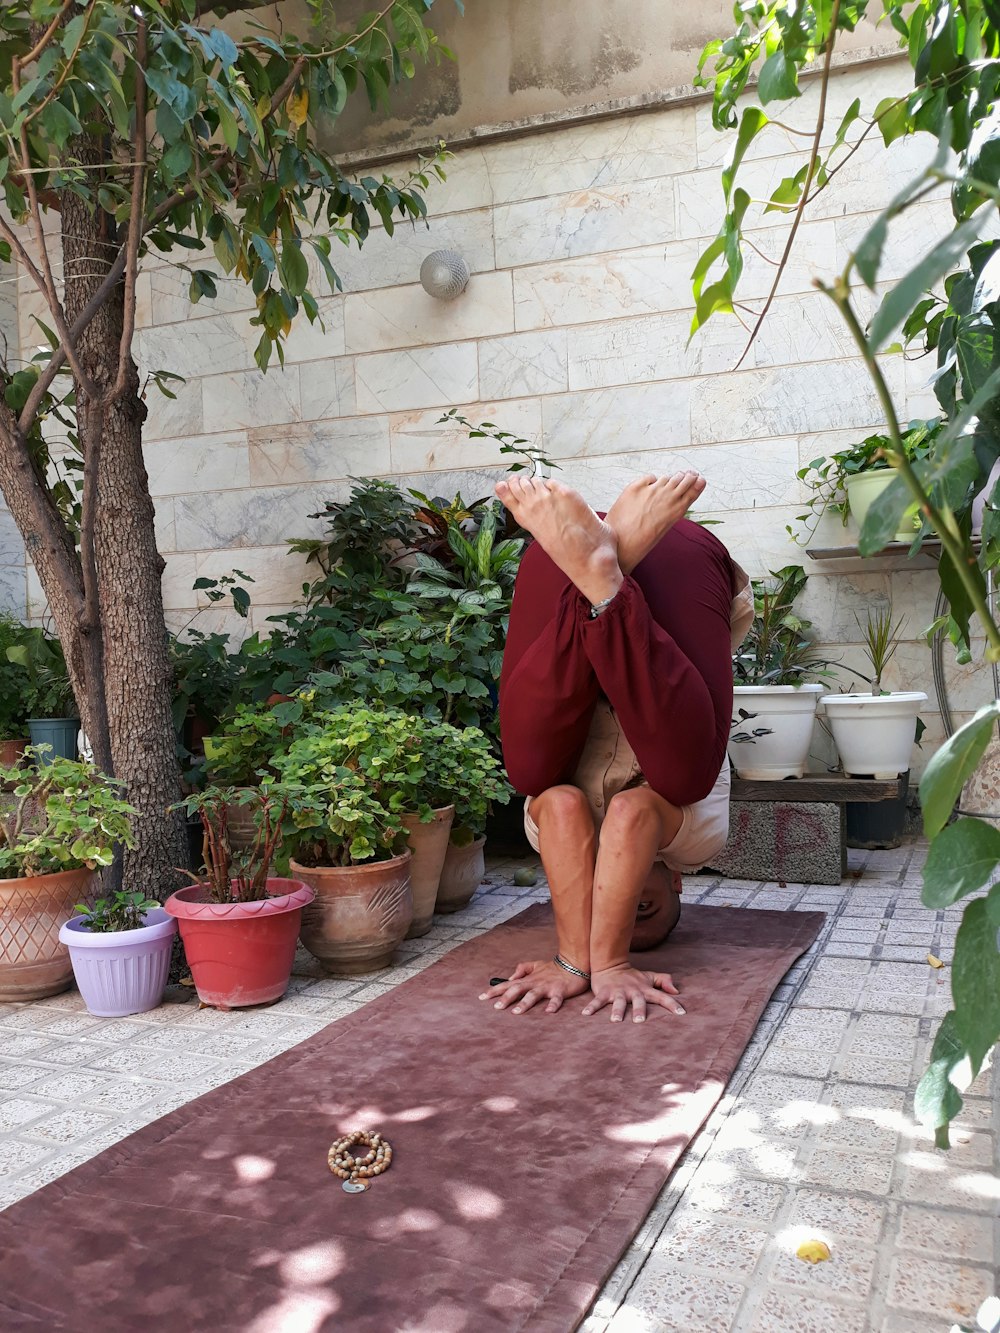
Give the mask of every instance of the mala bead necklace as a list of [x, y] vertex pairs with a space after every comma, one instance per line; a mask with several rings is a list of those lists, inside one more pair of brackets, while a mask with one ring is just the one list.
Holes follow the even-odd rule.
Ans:
[[[356, 1131], [337, 1139], [331, 1146], [328, 1153], [328, 1163], [330, 1171], [342, 1179], [344, 1192], [359, 1193], [368, 1189], [368, 1180], [386, 1171], [392, 1163], [392, 1147], [378, 1132]], [[357, 1157], [351, 1150], [354, 1146], [367, 1147], [368, 1151], [364, 1157]]]

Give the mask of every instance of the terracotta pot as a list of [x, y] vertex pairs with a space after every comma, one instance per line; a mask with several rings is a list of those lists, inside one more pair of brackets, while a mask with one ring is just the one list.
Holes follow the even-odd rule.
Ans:
[[416, 938], [424, 935], [430, 930], [455, 811], [454, 805], [450, 805], [434, 811], [431, 821], [422, 824], [417, 813], [403, 815], [401, 819], [408, 832], [407, 842], [413, 854], [411, 877], [413, 901], [413, 921], [406, 938]]
[[280, 998], [288, 987], [304, 907], [313, 901], [314, 891], [300, 880], [273, 878], [268, 880], [269, 897], [259, 901], [220, 904], [210, 901], [203, 885], [193, 885], [175, 892], [164, 905], [166, 912], [177, 918], [183, 945], [200, 1001], [223, 1010], [270, 1003]]
[[455, 912], [467, 906], [485, 877], [485, 863], [484, 850], [486, 839], [485, 834], [468, 845], [457, 846], [449, 841], [437, 897], [436, 911], [445, 914]]
[[25, 749], [30, 742], [26, 738], [0, 741], [0, 767], [9, 768], [17, 766], [23, 759]]
[[0, 1002], [23, 1001], [47, 997], [69, 989], [74, 973], [68, 950], [59, 940], [60, 929], [74, 914], [75, 905], [88, 898], [94, 877], [87, 868], [40, 876], [0, 880]]
[[410, 878], [411, 854], [408, 850], [403, 856], [380, 862], [369, 862], [347, 867], [305, 867], [292, 860], [289, 865], [293, 873], [315, 890], [315, 900], [304, 910], [301, 936], [302, 942], [330, 975], [346, 977], [381, 969], [389, 965], [396, 949], [406, 935], [413, 913]]

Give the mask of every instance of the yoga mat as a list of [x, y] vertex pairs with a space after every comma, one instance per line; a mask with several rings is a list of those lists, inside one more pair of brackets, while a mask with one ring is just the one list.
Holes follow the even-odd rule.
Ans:
[[[690, 1140], [716, 1103], [779, 979], [818, 934], [823, 915], [687, 906], [667, 945], [642, 956], [644, 966], [673, 972], [688, 1012], [683, 1018], [655, 1009], [646, 1024], [611, 1023], [607, 1013], [583, 1019], [578, 998], [556, 1015], [499, 1012], [477, 998], [488, 980], [523, 959], [551, 957], [554, 940], [549, 906], [538, 905], [457, 949], [415, 978], [268, 1063], [173, 1112], [0, 1214], [0, 1326], [4, 1329], [187, 1333], [567, 1333], [577, 1327]], [[362, 1127], [381, 1129], [396, 1150], [392, 1167], [363, 1194], [348, 1195], [327, 1168], [327, 1147], [341, 1133]]]

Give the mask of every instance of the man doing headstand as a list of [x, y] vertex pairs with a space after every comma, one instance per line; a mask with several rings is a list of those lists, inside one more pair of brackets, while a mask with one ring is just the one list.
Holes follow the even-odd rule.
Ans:
[[592, 991], [586, 1016], [610, 1004], [612, 1020], [644, 1021], [649, 1003], [683, 1014], [671, 976], [641, 971], [630, 964], [629, 949], [649, 948], [666, 938], [679, 916], [680, 871], [696, 871], [721, 849], [728, 835], [729, 771], [726, 749], [732, 710], [732, 652], [753, 619], [750, 582], [713, 533], [683, 517], [706, 485], [695, 472], [643, 478], [630, 484], [602, 520], [575, 491], [558, 482], [517, 476], [496, 486], [499, 498], [534, 539], [523, 557], [515, 589], [500, 687], [501, 736], [509, 780], [525, 797], [525, 830], [542, 859], [550, 887], [558, 941], [557, 959], [521, 962], [508, 980], [482, 995], [519, 1014], [544, 1001], [546, 1012], [556, 1012], [565, 999]]

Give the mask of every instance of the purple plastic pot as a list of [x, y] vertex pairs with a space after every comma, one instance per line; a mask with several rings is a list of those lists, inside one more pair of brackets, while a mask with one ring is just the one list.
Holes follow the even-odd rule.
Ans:
[[145, 913], [143, 927], [130, 931], [91, 933], [85, 916], [73, 917], [61, 927], [59, 938], [68, 948], [77, 985], [91, 1015], [102, 1017], [122, 1017], [151, 1010], [161, 1002], [166, 984], [176, 923], [161, 907]]

